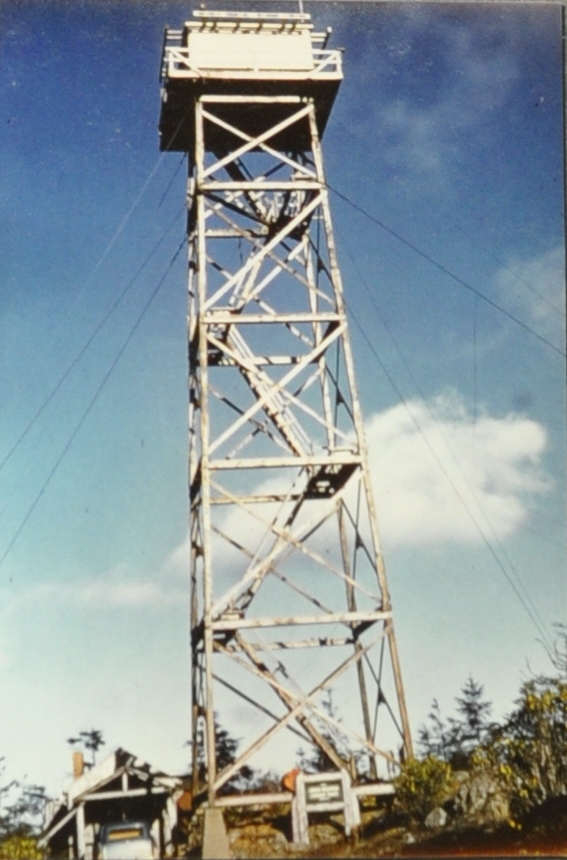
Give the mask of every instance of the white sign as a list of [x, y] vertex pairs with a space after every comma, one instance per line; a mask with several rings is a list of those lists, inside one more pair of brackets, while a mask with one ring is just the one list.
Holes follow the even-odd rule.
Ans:
[[360, 825], [360, 815], [358, 799], [352, 788], [350, 777], [346, 770], [315, 774], [298, 774], [295, 785], [295, 794], [292, 804], [292, 829], [294, 842], [300, 844], [309, 844], [308, 813], [317, 811], [342, 812], [344, 816], [345, 835], [349, 836], [353, 829]]

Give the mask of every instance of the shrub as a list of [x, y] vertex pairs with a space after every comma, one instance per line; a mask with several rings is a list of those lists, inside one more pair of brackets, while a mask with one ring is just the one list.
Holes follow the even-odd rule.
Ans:
[[567, 795], [567, 683], [561, 679], [539, 676], [529, 680], [522, 685], [515, 709], [507, 718], [504, 725], [493, 731], [491, 740], [484, 745], [483, 754], [497, 769], [508, 785], [516, 812], [522, 813], [552, 798]]
[[0, 842], [0, 860], [42, 860], [44, 853], [39, 849], [37, 841], [33, 836], [11, 835]]
[[450, 765], [430, 754], [423, 760], [411, 759], [403, 764], [400, 774], [394, 779], [395, 795], [394, 805], [400, 812], [416, 822], [421, 822], [426, 818], [430, 811], [446, 802], [451, 796], [453, 792], [453, 780]]

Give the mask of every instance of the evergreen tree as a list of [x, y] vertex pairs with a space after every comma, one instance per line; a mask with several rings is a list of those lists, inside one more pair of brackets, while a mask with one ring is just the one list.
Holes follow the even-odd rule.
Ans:
[[460, 749], [469, 754], [474, 747], [483, 742], [491, 728], [492, 724], [489, 720], [492, 709], [492, 703], [483, 699], [484, 687], [476, 682], [470, 676], [463, 687], [461, 697], [456, 697], [457, 711], [461, 714], [462, 720], [454, 722], [458, 729]]
[[450, 726], [442, 718], [439, 704], [437, 699], [433, 699], [430, 713], [428, 715], [428, 725], [419, 727], [418, 736], [418, 741], [424, 756], [432, 756], [447, 762], [450, 758], [454, 750], [454, 742], [453, 733]]
[[[15, 780], [10, 782], [0, 785], [0, 860], [40, 860], [44, 855], [37, 845], [41, 819], [45, 804], [48, 799], [42, 786], [22, 784]], [[0, 757], [0, 779], [4, 772], [4, 757]]]
[[438, 702], [434, 698], [428, 718], [429, 723], [419, 729], [419, 743], [425, 756], [433, 756], [449, 763], [455, 769], [466, 768], [472, 751], [487, 739], [493, 726], [489, 719], [492, 709], [492, 703], [483, 699], [484, 687], [469, 677], [462, 688], [460, 696], [456, 697], [456, 709], [460, 717], [450, 717], [445, 721], [442, 717]]
[[[214, 716], [215, 746], [216, 764], [217, 774], [236, 761], [238, 749], [240, 741], [232, 736], [220, 723], [217, 712]], [[244, 791], [254, 786], [256, 775], [254, 770], [247, 765], [243, 765], [225, 784], [221, 790], [221, 793], [231, 789], [238, 791]], [[198, 759], [199, 777], [200, 782], [205, 783], [207, 772], [205, 761], [205, 746], [202, 742], [203, 736], [199, 745]], [[204, 721], [201, 725], [201, 732], [204, 732]]]
[[78, 744], [82, 745], [84, 749], [90, 751], [92, 758], [91, 762], [86, 762], [87, 767], [91, 767], [95, 765], [96, 761], [96, 754], [100, 747], [104, 746], [106, 742], [103, 738], [103, 731], [94, 729], [85, 731], [81, 731], [76, 738], [68, 738], [67, 741], [71, 746]]
[[[313, 744], [310, 750], [306, 751], [302, 748], [297, 749], [298, 761], [298, 767], [303, 771], [309, 773], [316, 773], [336, 770], [336, 765], [320, 747]], [[351, 755], [347, 736], [337, 728], [321, 720], [319, 730], [322, 737], [339, 755], [343, 760], [348, 761]], [[332, 690], [326, 690], [326, 696], [322, 703], [322, 707], [329, 716], [336, 721], [341, 722], [332, 697]], [[360, 754], [355, 754], [356, 759], [360, 759]]]

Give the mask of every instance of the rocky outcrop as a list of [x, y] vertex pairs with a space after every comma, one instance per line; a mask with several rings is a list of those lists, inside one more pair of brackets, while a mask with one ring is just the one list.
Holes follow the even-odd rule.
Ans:
[[489, 772], [474, 770], [470, 772], [461, 771], [454, 774], [457, 790], [453, 800], [454, 814], [466, 825], [476, 827], [495, 825], [505, 822], [510, 819], [510, 810], [508, 794], [497, 777]]
[[271, 824], [266, 822], [245, 824], [230, 831], [229, 838], [231, 851], [234, 857], [270, 857], [281, 856], [286, 853], [287, 841], [285, 835]]

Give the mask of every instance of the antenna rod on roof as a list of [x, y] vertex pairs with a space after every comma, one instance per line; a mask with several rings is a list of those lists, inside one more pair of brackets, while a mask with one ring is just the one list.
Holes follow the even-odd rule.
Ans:
[[300, 14], [303, 14], [304, 10], [303, 5], [303, 0], [298, 0], [299, 10]]

